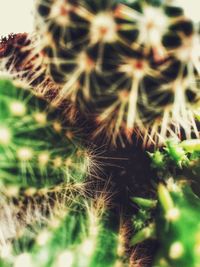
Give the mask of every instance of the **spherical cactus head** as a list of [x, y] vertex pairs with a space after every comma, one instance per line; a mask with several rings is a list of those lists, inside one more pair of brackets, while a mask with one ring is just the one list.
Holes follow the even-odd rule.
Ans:
[[[36, 4], [36, 28], [39, 37], [36, 44], [32, 46], [32, 50], [21, 65], [30, 84], [36, 83], [37, 91], [43, 94], [56, 104], [69, 100], [79, 107], [87, 116], [89, 110], [93, 113], [92, 117], [97, 124], [94, 136], [98, 135], [103, 132], [108, 140], [113, 144], [117, 145], [116, 140], [132, 139], [132, 135], [136, 133], [143, 138], [145, 145], [159, 145], [164, 143], [167, 137], [179, 135], [188, 138], [199, 135], [196, 120], [198, 116], [199, 94], [199, 50], [200, 45], [198, 28], [193, 21], [187, 18], [181, 8], [170, 2], [156, 0], [148, 1], [91, 1], [87, 0], [81, 1], [50, 1], [38, 0]], [[29, 73], [30, 65], [34, 72]]]

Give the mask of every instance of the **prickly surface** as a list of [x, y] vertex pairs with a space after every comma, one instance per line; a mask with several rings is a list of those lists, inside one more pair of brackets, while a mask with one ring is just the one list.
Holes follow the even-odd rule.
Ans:
[[76, 134], [70, 126], [64, 126], [64, 121], [59, 117], [59, 113], [54, 110], [54, 108], [48, 107], [45, 101], [35, 96], [29, 91], [17, 87], [8, 80], [0, 80], [0, 145], [0, 170], [1, 186], [15, 186], [19, 189], [26, 189], [31, 187], [36, 188], [42, 188], [54, 186], [65, 183], [80, 183], [84, 181], [88, 173], [90, 164], [90, 156], [86, 149], [78, 143]]
[[200, 203], [198, 183], [199, 171], [199, 155], [200, 151], [199, 140], [189, 140], [181, 142], [172, 140], [167, 142], [166, 147], [162, 150], [158, 150], [151, 154], [152, 166], [157, 173], [157, 180], [154, 181], [154, 185], [157, 189], [157, 198], [153, 199], [133, 198], [133, 202], [138, 206], [138, 213], [133, 218], [133, 224], [135, 231], [132, 240], [133, 245], [138, 244], [148, 239], [153, 239], [157, 240], [158, 245], [153, 267], [176, 267], [180, 266], [193, 267], [199, 266], [200, 262], [199, 251], [199, 235], [200, 231], [199, 216]]
[[97, 133], [105, 130], [114, 143], [117, 136], [123, 134], [130, 136], [136, 126], [144, 137], [144, 142], [148, 144], [153, 142], [161, 144], [166, 136], [179, 134], [182, 128], [188, 138], [194, 133], [198, 136], [195, 121], [195, 115], [199, 99], [199, 87], [197, 80], [199, 73], [199, 53], [200, 41], [198, 29], [183, 13], [182, 8], [160, 1], [111, 1], [103, 1], [93, 2], [84, 0], [76, 1], [38, 1], [36, 19], [41, 39], [41, 48], [44, 52], [48, 68], [48, 73], [55, 82], [62, 85], [57, 101], [66, 98], [74, 102], [85, 102], [93, 103], [96, 108], [98, 128]]
[[79, 267], [124, 266], [122, 267], [129, 266], [127, 257], [125, 253], [124, 241], [125, 237], [122, 229], [117, 226], [113, 226], [109, 217], [104, 208], [105, 203], [103, 199], [100, 198], [94, 202], [88, 201], [84, 201], [80, 199], [76, 199], [70, 208], [63, 207], [51, 218], [50, 218], [46, 227], [41, 227], [37, 228], [37, 233], [31, 233], [26, 229], [16, 241], [14, 242], [13, 249], [9, 251], [3, 262], [1, 266], [19, 266], [26, 261], [26, 267], [35, 266], [48, 267], [53, 266], [62, 267], [67, 263], [69, 267]]

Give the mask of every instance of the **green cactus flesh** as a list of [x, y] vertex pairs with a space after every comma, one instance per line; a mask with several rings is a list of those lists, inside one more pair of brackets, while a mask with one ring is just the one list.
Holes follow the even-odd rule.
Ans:
[[188, 267], [196, 267], [200, 265], [199, 241], [200, 227], [200, 214], [199, 216], [200, 204], [199, 193], [197, 181], [200, 173], [199, 168], [199, 157], [200, 155], [199, 140], [188, 140], [181, 142], [173, 141], [166, 142], [166, 147], [162, 150], [158, 150], [151, 154], [152, 166], [157, 173], [157, 178], [158, 188], [157, 199], [153, 200], [133, 198], [134, 203], [139, 207], [139, 211], [133, 218], [133, 225], [135, 230], [135, 234], [132, 240], [132, 244], [135, 245], [147, 239], [151, 238], [156, 239], [158, 243], [158, 247], [153, 267], [177, 267], [181, 266]]
[[183, 186], [180, 190], [180, 192], [172, 192], [166, 191], [170, 198], [172, 203], [172, 207], [165, 207], [165, 197], [163, 200], [163, 191], [167, 189], [161, 184], [159, 188], [160, 208], [160, 212], [156, 221], [157, 231], [157, 236], [159, 243], [160, 248], [158, 252], [158, 255], [153, 266], [158, 267], [166, 266], [173, 267], [183, 266], [188, 267], [196, 267], [200, 265], [200, 255], [199, 251], [200, 245], [199, 241], [200, 227], [199, 221], [200, 221], [199, 211], [200, 209], [200, 201], [198, 197], [196, 197], [189, 186]]
[[89, 170], [90, 160], [89, 152], [79, 144], [74, 134], [73, 129], [68, 126], [64, 127], [59, 115], [55, 110], [48, 107], [45, 101], [35, 96], [28, 91], [17, 87], [8, 80], [1, 80], [0, 83], [0, 170], [0, 179], [1, 187], [6, 186], [15, 186], [20, 189], [27, 189], [31, 187], [39, 189], [58, 185], [64, 183], [80, 183], [84, 181], [87, 175], [87, 171]]
[[172, 183], [170, 182], [167, 188], [164, 184], [159, 184], [158, 189], [158, 203], [155, 212], [156, 212], [155, 219], [147, 226], [136, 233], [132, 240], [132, 244], [137, 244], [147, 239], [152, 238], [157, 239], [158, 247], [154, 262], [152, 266], [155, 267], [177, 267], [181, 266], [190, 267], [196, 267], [200, 265], [199, 242], [200, 226], [199, 222], [200, 218], [199, 212], [200, 206], [200, 200], [192, 191], [189, 185], [180, 182], [178, 183], [174, 183], [172, 188]]
[[37, 230], [37, 234], [31, 238], [30, 233], [27, 236], [26, 230], [19, 239], [15, 241], [12, 252], [10, 251], [5, 258], [1, 260], [1, 266], [6, 267], [12, 266], [17, 267], [26, 261], [26, 267], [34, 266], [47, 267], [63, 267], [66, 263], [68, 267], [88, 267], [121, 266], [125, 267], [127, 260], [125, 255], [121, 255], [122, 246], [123, 246], [122, 238], [116, 227], [109, 226], [109, 216], [100, 208], [89, 202], [83, 201], [81, 199], [81, 204], [74, 202], [70, 208], [65, 208], [59, 211], [56, 216], [50, 220], [47, 227], [41, 230]]

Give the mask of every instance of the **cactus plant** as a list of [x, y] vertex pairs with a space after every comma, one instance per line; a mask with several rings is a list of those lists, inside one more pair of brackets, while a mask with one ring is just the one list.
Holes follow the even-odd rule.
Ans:
[[[2, 211], [0, 213], [0, 263], [2, 267], [36, 266], [47, 267], [99, 267], [103, 266], [122, 267], [176, 267], [180, 266], [195, 267], [200, 266], [199, 249], [199, 210], [200, 206], [198, 185], [200, 148], [199, 135], [199, 105], [200, 45], [199, 26], [185, 15], [181, 7], [177, 6], [175, 1], [158, 0], [37, 0], [35, 4], [35, 33], [31, 35], [25, 33], [13, 35], [0, 41], [0, 70], [10, 75], [14, 81], [0, 79], [0, 195]], [[144, 184], [140, 171], [144, 162], [136, 159], [133, 173], [128, 174], [132, 156], [125, 138], [133, 141], [132, 138], [142, 137], [145, 146], [155, 145], [154, 153], [149, 149], [149, 158], [155, 179]], [[100, 156], [104, 170], [100, 179], [92, 180], [86, 179], [96, 163], [84, 134], [76, 132], [77, 127], [73, 124], [69, 125], [65, 120], [73, 122], [75, 113], [79, 115], [79, 123], [84, 118], [87, 135], [96, 145], [95, 150], [98, 151], [105, 147], [105, 151]], [[139, 260], [136, 259], [135, 245], [148, 244], [142, 241], [154, 239], [158, 246], [152, 264], [147, 259], [147, 265], [140, 256], [145, 254], [145, 250], [140, 252]], [[110, 154], [116, 158], [118, 153], [123, 157], [126, 152], [130, 160], [126, 164], [120, 163], [121, 170], [112, 170], [110, 180], [110, 169], [117, 167], [109, 159]], [[112, 208], [107, 207], [106, 198], [101, 196], [102, 187], [106, 182], [111, 190]], [[118, 146], [119, 142], [128, 147], [126, 151], [119, 147], [108, 151], [103, 139], [104, 135], [113, 144]], [[136, 154], [144, 154], [139, 145], [134, 145]], [[126, 201], [133, 192], [132, 203]], [[133, 233], [129, 225], [132, 217]], [[125, 224], [119, 225], [119, 217]], [[148, 168], [150, 164], [146, 157]], [[116, 197], [114, 191], [117, 187]]]
[[51, 266], [63, 267], [66, 263], [69, 266], [78, 266], [82, 267], [91, 266], [128, 266], [128, 260], [125, 253], [123, 230], [118, 230], [116, 225], [112, 226], [108, 215], [105, 209], [106, 203], [103, 194], [95, 200], [87, 202], [77, 198], [70, 208], [64, 205], [61, 209], [57, 210], [56, 214], [48, 221], [48, 225], [44, 228], [38, 227], [36, 234], [30, 234], [30, 231], [25, 230], [14, 243], [13, 248], [9, 250], [2, 261], [2, 266], [20, 266], [25, 263], [27, 267], [32, 266], [50, 267]]
[[171, 140], [167, 142], [164, 150], [160, 151], [158, 150], [151, 154], [152, 166], [157, 171], [157, 199], [151, 199], [133, 198], [134, 203], [138, 205], [139, 209], [138, 214], [133, 218], [133, 222], [135, 233], [132, 240], [132, 244], [134, 245], [150, 238], [157, 239], [159, 247], [155, 259], [153, 266], [158, 267], [174, 267], [182, 265], [187, 267], [192, 266], [198, 266], [200, 262], [199, 253], [199, 215], [200, 202], [199, 197], [193, 192], [200, 193], [194, 186], [193, 190], [190, 184], [192, 179], [199, 177], [199, 140], [187, 140], [179, 143]]
[[199, 199], [192, 191], [189, 185], [181, 181], [174, 181], [170, 180], [167, 187], [161, 183], [158, 185], [158, 202], [156, 206], [156, 212], [155, 219], [135, 234], [132, 240], [132, 244], [137, 244], [146, 239], [151, 238], [157, 239], [159, 247], [153, 265], [155, 267], [177, 267], [182, 265], [186, 267], [194, 267], [199, 266], [200, 262], [199, 251], [199, 233], [200, 229], [199, 222], [199, 213], [200, 203]]
[[36, 96], [32, 93], [7, 79], [0, 79], [0, 86], [0, 174], [2, 213], [2, 222], [7, 220], [8, 228], [0, 235], [3, 242], [0, 250], [3, 250], [8, 239], [13, 238], [21, 228], [32, 223], [36, 220], [42, 221], [56, 206], [59, 199], [65, 200], [67, 206], [74, 199], [77, 194], [84, 195], [88, 189], [86, 188], [87, 178], [91, 173], [91, 168], [94, 162], [90, 151], [83, 146], [79, 140], [79, 134], [74, 128], [67, 124], [53, 107], [49, 107], [43, 99]]
[[68, 98], [76, 102], [77, 97], [81, 97], [81, 103], [85, 100], [96, 107], [98, 127], [97, 134], [104, 129], [114, 143], [118, 135], [125, 135], [130, 136], [135, 128], [144, 135], [144, 142], [148, 144], [153, 142], [162, 144], [166, 136], [180, 134], [180, 129], [184, 130], [188, 139], [194, 133], [198, 136], [195, 120], [199, 98], [199, 87], [197, 80], [200, 65], [198, 52], [200, 45], [198, 27], [189, 19], [185, 16], [183, 10], [179, 7], [164, 1], [143, 1], [101, 1], [97, 4], [89, 1], [64, 2], [60, 1], [38, 1], [37, 9], [38, 27], [41, 37], [41, 46], [47, 58], [48, 72], [55, 82], [62, 85], [58, 99]]
[[[188, 139], [193, 135], [199, 136], [195, 119], [198, 115], [199, 91], [198, 77], [200, 72], [199, 51], [200, 46], [198, 25], [185, 16], [182, 8], [166, 1], [110, 1], [106, 2], [102, 0], [97, 3], [89, 1], [52, 1], [38, 0], [36, 6], [36, 30], [39, 34], [30, 40], [17, 44], [18, 51], [15, 57], [7, 56], [12, 49], [6, 49], [6, 53], [2, 53], [4, 58], [4, 69], [11, 65], [10, 70], [34, 86], [35, 91], [46, 96], [53, 93], [54, 97], [50, 99], [57, 104], [69, 100], [77, 105], [87, 115], [88, 108], [94, 111], [94, 118], [98, 126], [95, 136], [103, 131], [114, 144], [119, 137], [130, 137], [135, 130], [143, 138], [145, 145], [164, 143], [166, 137], [180, 135], [183, 131]], [[16, 62], [16, 57], [20, 59]]]
[[5, 80], [1, 80], [0, 85], [0, 93], [1, 97], [0, 102], [0, 158], [1, 159], [0, 168], [1, 186], [15, 186], [19, 189], [42, 188], [46, 188], [64, 183], [81, 183], [85, 180], [92, 162], [90, 154], [79, 142], [72, 128], [63, 125], [64, 123], [54, 109], [48, 108], [45, 101], [31, 94], [29, 91], [15, 87], [10, 81]]
[[[158, 221], [158, 233], [162, 248], [155, 261], [155, 266], [179, 266], [182, 264], [185, 266], [197, 266], [200, 264], [199, 249], [199, 205], [199, 198], [193, 194], [190, 187], [184, 186], [180, 190], [180, 192], [168, 192], [164, 186], [160, 185], [158, 191], [159, 195], [160, 203], [162, 207], [162, 212], [160, 216], [160, 221]], [[165, 227], [168, 227], [168, 231], [164, 231]], [[187, 229], [190, 229], [190, 232], [188, 236]], [[167, 198], [169, 198], [169, 203], [167, 199]], [[165, 238], [167, 234], [168, 238]], [[172, 205], [171, 207], [167, 204]]]

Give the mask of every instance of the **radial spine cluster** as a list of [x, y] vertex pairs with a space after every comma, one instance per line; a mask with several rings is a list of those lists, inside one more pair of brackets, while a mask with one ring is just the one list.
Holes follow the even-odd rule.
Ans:
[[67, 98], [76, 103], [81, 103], [85, 102], [93, 107], [96, 111], [96, 119], [98, 126], [97, 134], [103, 130], [115, 144], [116, 137], [125, 134], [128, 138], [134, 130], [143, 135], [145, 144], [162, 143], [167, 136], [180, 135], [182, 129], [188, 139], [193, 134], [198, 135], [195, 119], [199, 98], [199, 87], [198, 80], [200, 69], [200, 42], [198, 26], [185, 16], [182, 9], [165, 1], [100, 1], [96, 2], [87, 0], [67, 1], [44, 1], [38, 1], [37, 8], [37, 28], [41, 37], [41, 46], [47, 66], [47, 72], [57, 84], [61, 85], [56, 102]]

